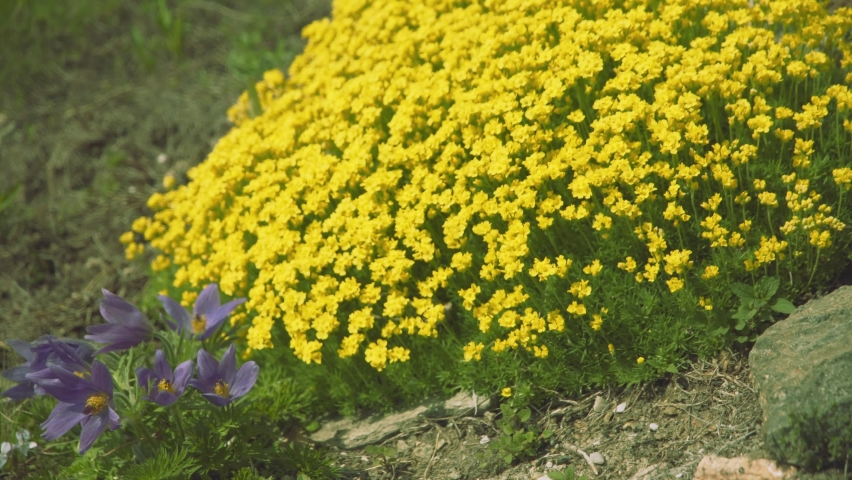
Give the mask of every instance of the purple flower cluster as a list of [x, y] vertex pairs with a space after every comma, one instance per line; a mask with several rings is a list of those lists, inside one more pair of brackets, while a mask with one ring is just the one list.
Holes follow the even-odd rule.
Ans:
[[[94, 358], [97, 354], [128, 349], [152, 340], [154, 335], [152, 325], [136, 307], [114, 293], [104, 290], [99, 310], [108, 323], [89, 327], [86, 339], [105, 345], [97, 351], [88, 343], [77, 340], [60, 339], [47, 335], [30, 343], [18, 340], [6, 341], [26, 362], [0, 373], [18, 385], [2, 392], [3, 396], [16, 400], [47, 393], [60, 401], [43, 424], [43, 438], [51, 440], [62, 436], [77, 424], [83, 425], [78, 452], [84, 454], [108, 425], [112, 431], [121, 425], [113, 399], [113, 380], [107, 366]], [[145, 367], [136, 368], [136, 378], [139, 386], [145, 393], [144, 398], [161, 406], [173, 405], [191, 385], [214, 405], [225, 406], [249, 392], [256, 382], [260, 368], [251, 360], [237, 369], [235, 348], [232, 344], [219, 361], [202, 348], [197, 353], [198, 378], [192, 379], [194, 367], [191, 359], [172, 369], [162, 350], [156, 350], [153, 370]], [[246, 299], [239, 299], [220, 305], [217, 284], [210, 284], [202, 291], [194, 307], [192, 315], [171, 298], [159, 296], [164, 307], [175, 323], [165, 322], [174, 330], [201, 342], [213, 335], [232, 311]]]

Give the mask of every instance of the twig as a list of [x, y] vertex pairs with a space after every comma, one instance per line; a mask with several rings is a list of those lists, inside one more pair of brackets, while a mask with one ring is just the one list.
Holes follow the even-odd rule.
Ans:
[[584, 451], [573, 445], [569, 444], [564, 444], [568, 449], [573, 451], [581, 455], [586, 461], [591, 468], [595, 475], [599, 475], [597, 469], [594, 463], [588, 455]]
[[435, 446], [433, 447], [433, 451], [429, 461], [426, 467], [422, 478], [424, 479], [428, 478], [428, 472], [433, 462], [438, 449], [438, 442], [440, 435], [440, 431], [436, 431]]

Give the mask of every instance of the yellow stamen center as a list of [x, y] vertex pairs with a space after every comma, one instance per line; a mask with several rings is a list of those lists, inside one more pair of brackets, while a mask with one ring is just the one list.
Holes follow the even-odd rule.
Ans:
[[217, 395], [227, 398], [230, 398], [230, 389], [229, 385], [225, 382], [220, 380], [215, 384], [214, 391]]
[[84, 378], [85, 373], [84, 372], [80, 372], [77, 371], [73, 372], [74, 375], [80, 378]]
[[97, 415], [107, 407], [108, 403], [108, 394], [99, 392], [90, 396], [86, 402], [86, 406], [84, 410], [84, 413], [92, 415]]
[[169, 381], [165, 379], [161, 379], [157, 385], [158, 390], [161, 391], [166, 391], [173, 394], [176, 394], [173, 384]]
[[206, 316], [202, 314], [194, 314], [191, 323], [192, 328], [194, 334], [199, 334], [204, 332], [206, 328], [206, 322], [207, 324]]

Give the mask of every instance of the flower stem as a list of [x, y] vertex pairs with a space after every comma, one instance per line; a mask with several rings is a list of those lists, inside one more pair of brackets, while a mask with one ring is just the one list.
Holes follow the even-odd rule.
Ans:
[[176, 424], [181, 438], [181, 443], [185, 443], [186, 439], [185, 432], [182, 424], [182, 420], [180, 415], [178, 411], [180, 409], [176, 406], [169, 409], [172, 416]]

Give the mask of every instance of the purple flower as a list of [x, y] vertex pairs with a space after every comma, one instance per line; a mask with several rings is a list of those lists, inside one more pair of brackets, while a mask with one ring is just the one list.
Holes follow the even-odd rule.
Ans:
[[235, 347], [232, 343], [219, 362], [210, 354], [203, 349], [198, 351], [197, 361], [198, 371], [198, 378], [191, 380], [189, 384], [200, 391], [213, 405], [224, 406], [244, 395], [254, 386], [258, 376], [259, 368], [254, 361], [246, 362], [236, 371]]
[[113, 396], [113, 381], [107, 367], [96, 359], [92, 366], [90, 379], [85, 379], [62, 366], [49, 363], [48, 368], [55, 374], [56, 380], [42, 380], [37, 382], [46, 392], [60, 401], [42, 425], [44, 432], [41, 436], [46, 440], [52, 440], [65, 434], [78, 423], [83, 425], [79, 445], [79, 454], [84, 454], [109, 423], [111, 431], [120, 427], [119, 417], [114, 409]]
[[192, 361], [188, 360], [182, 363], [172, 370], [162, 350], [157, 350], [155, 354], [154, 367], [153, 371], [145, 367], [136, 368], [137, 383], [147, 392], [145, 398], [156, 403], [161, 406], [167, 406], [172, 404], [184, 393], [193, 371]]
[[42, 373], [46, 378], [50, 378], [50, 372], [47, 368], [47, 362], [65, 364], [76, 371], [89, 372], [94, 350], [88, 343], [79, 340], [67, 339], [59, 339], [46, 335], [30, 343], [18, 340], [10, 340], [5, 342], [26, 360], [25, 364], [0, 372], [1, 376], [19, 384], [2, 392], [2, 396], [17, 400], [43, 394], [45, 392], [26, 376], [33, 374]]
[[198, 341], [207, 339], [217, 330], [232, 311], [239, 305], [245, 302], [245, 298], [235, 299], [223, 305], [220, 305], [218, 286], [215, 282], [206, 286], [199, 295], [194, 305], [192, 315], [176, 301], [162, 294], [158, 297], [169, 315], [176, 323], [166, 321], [170, 328], [181, 333], [186, 332]]
[[95, 325], [86, 329], [91, 334], [84, 337], [97, 343], [108, 344], [99, 350], [95, 354], [119, 350], [125, 350], [150, 340], [152, 336], [152, 326], [141, 312], [134, 306], [120, 297], [103, 288], [104, 299], [101, 301], [100, 308], [101, 315], [109, 322], [105, 324]]

